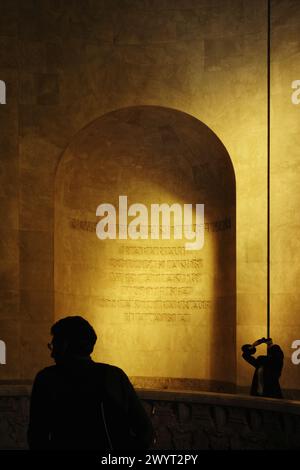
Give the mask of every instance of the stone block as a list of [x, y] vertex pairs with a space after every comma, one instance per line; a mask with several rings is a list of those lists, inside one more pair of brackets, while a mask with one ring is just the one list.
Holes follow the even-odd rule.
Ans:
[[47, 173], [34, 173], [26, 169], [22, 169], [21, 178], [20, 203], [20, 227], [22, 230], [43, 231], [52, 231], [53, 223], [53, 198], [52, 175], [48, 175]]
[[23, 71], [20, 73], [19, 92], [19, 101], [21, 105], [33, 105], [37, 104], [37, 99], [36, 80], [34, 74], [30, 72], [25, 71], [21, 70]]
[[50, 352], [47, 346], [51, 339], [50, 330], [52, 322], [35, 322], [30, 321], [26, 322], [22, 322], [21, 329], [21, 379], [32, 380], [38, 371], [47, 366], [53, 364], [53, 361], [50, 356]]
[[33, 256], [33, 261], [23, 262], [20, 267], [20, 285], [21, 289], [28, 290], [32, 290], [51, 291], [53, 288], [53, 264], [45, 262], [35, 262]]
[[213, 418], [211, 414], [209, 406], [203, 404], [195, 403], [192, 407], [192, 418], [194, 423], [197, 428], [202, 428], [205, 430], [210, 430], [214, 429], [214, 423]]
[[43, 35], [42, 19], [40, 15], [39, 9], [37, 4], [30, 7], [29, 2], [26, 2], [26, 6], [22, 2], [23, 8], [21, 5], [20, 12], [20, 16], [18, 32], [19, 33], [19, 37], [22, 42], [27, 41], [39, 41], [42, 39]]
[[212, 417], [217, 430], [220, 430], [226, 427], [228, 422], [228, 410], [224, 407], [219, 406], [215, 406], [211, 408]]
[[247, 31], [247, 33], [251, 33], [257, 36], [259, 32], [265, 34], [266, 22], [266, 17], [267, 13], [266, 9], [268, 4], [263, 4], [258, 0], [252, 0], [251, 4], [247, 2], [243, 2], [244, 31]]
[[62, 150], [61, 148], [54, 145], [46, 139], [39, 136], [31, 135], [29, 134], [20, 139], [19, 148], [20, 169], [30, 170], [34, 174], [39, 168], [39, 172], [46, 173], [54, 177], [54, 174], [59, 161]]
[[27, 135], [37, 135], [39, 132], [38, 105], [20, 104], [19, 109], [19, 134], [21, 137]]
[[0, 219], [2, 222], [2, 228], [8, 231], [13, 231], [19, 229], [19, 203], [18, 198], [9, 198], [0, 198]]
[[266, 320], [266, 298], [265, 293], [257, 293], [255, 297], [251, 294], [237, 294], [237, 306], [238, 304], [237, 313], [237, 324], [245, 327], [248, 325], [250, 326], [254, 324], [260, 325], [264, 327]]
[[14, 161], [6, 162], [5, 163], [3, 159], [1, 163], [0, 178], [0, 198], [6, 200], [10, 200], [15, 199], [18, 193], [18, 176], [16, 167], [16, 163]]
[[[0, 320], [14, 320], [19, 319], [19, 290], [14, 290], [4, 289], [0, 288]], [[1, 331], [0, 334], [1, 337]]]
[[115, 43], [119, 45], [154, 43], [168, 43], [176, 40], [176, 21], [174, 21], [174, 16], [176, 16], [176, 11], [172, 10], [161, 12], [159, 16], [150, 10], [141, 16], [139, 11], [130, 10], [120, 12], [116, 12], [115, 19]]
[[25, 230], [30, 230], [53, 231], [53, 208], [52, 204], [46, 202], [38, 201], [32, 204], [22, 201], [20, 208], [20, 227]]
[[[30, 123], [30, 118], [33, 122], [33, 129], [38, 136], [59, 147], [65, 148], [72, 137], [83, 126], [93, 119], [89, 111], [82, 104], [83, 100], [77, 100], [72, 106], [60, 105], [54, 105], [52, 104], [39, 106], [35, 109], [30, 110], [36, 115], [29, 116], [29, 125]], [[79, 126], [76, 122], [78, 118], [77, 113], [78, 111], [79, 117], [86, 114], [86, 120], [80, 121]], [[76, 102], [79, 109], [76, 111]], [[80, 93], [78, 95], [80, 98]]]
[[47, 42], [45, 45], [45, 54], [46, 66], [47, 70], [52, 71], [57, 71], [62, 69], [65, 70], [65, 64], [63, 60], [63, 57], [62, 52], [63, 48], [61, 43], [52, 41], [53, 42]]
[[37, 103], [40, 105], [55, 105], [59, 104], [59, 78], [57, 74], [37, 74]]
[[244, 5], [242, 0], [227, 0], [222, 2], [222, 6], [220, 9], [220, 2], [217, 1], [211, 2], [206, 1], [199, 5], [195, 5], [195, 13], [199, 18], [201, 27], [205, 36], [210, 39], [220, 38], [221, 37], [226, 39], [244, 34]]
[[0, 258], [2, 262], [18, 264], [19, 258], [19, 232], [16, 230], [7, 230], [4, 223], [0, 230]]
[[155, 428], [157, 442], [155, 448], [162, 449], [169, 449], [174, 448], [174, 446], [172, 438], [172, 434], [168, 426], [161, 426]]
[[18, 64], [18, 63], [17, 41], [16, 37], [6, 36], [0, 36], [0, 67], [2, 68], [13, 69], [17, 68]]
[[[249, 426], [252, 431], [257, 432], [261, 430], [263, 423], [262, 417], [262, 413], [260, 411], [256, 410], [250, 410], [246, 413], [247, 419], [248, 417], [247, 422]], [[232, 422], [232, 417], [231, 420]]]
[[41, 322], [54, 321], [54, 295], [52, 291], [47, 291], [37, 290], [33, 289], [29, 290], [22, 289], [20, 292], [20, 316], [24, 321]]
[[15, 0], [2, 0], [0, 6], [0, 30], [2, 36], [11, 37], [17, 37], [18, 33], [18, 2]]
[[207, 435], [206, 432], [201, 429], [195, 429], [195, 431], [193, 432], [191, 444], [192, 444], [191, 449], [195, 449], [208, 450], [209, 448], [209, 440]]
[[0, 364], [0, 380], [13, 380], [20, 379], [20, 375], [21, 371], [20, 366], [20, 357], [21, 359], [20, 351], [21, 333], [20, 324], [18, 321], [10, 320], [0, 320], [0, 339], [5, 342], [6, 346], [6, 364]]
[[112, 11], [108, 9], [106, 9], [101, 11], [103, 13], [96, 18], [95, 19], [92, 13], [79, 16], [81, 17], [74, 18], [74, 20], [70, 22], [69, 36], [73, 38], [81, 38], [89, 43], [113, 44], [114, 38], [114, 15]]
[[15, 291], [18, 290], [19, 286], [19, 263], [17, 262], [11, 261], [7, 260], [9, 261], [4, 261], [1, 263], [0, 270], [0, 285], [3, 290]]
[[230, 450], [230, 440], [229, 436], [227, 436], [221, 433], [216, 433], [209, 436], [210, 444], [210, 449], [213, 450], [224, 450]]
[[192, 433], [185, 430], [181, 431], [177, 429], [178, 430], [172, 430], [172, 439], [173, 445], [175, 449], [182, 449], [191, 450], [192, 448]]
[[179, 403], [178, 406], [177, 410], [178, 414], [179, 422], [182, 423], [189, 421], [190, 421], [191, 411], [190, 407], [187, 405], [183, 403]]
[[27, 432], [29, 409], [29, 400], [27, 396], [10, 396], [9, 391], [7, 396], [1, 396], [0, 399], [1, 416], [0, 421], [0, 434], [1, 438], [0, 445], [0, 449], [9, 451], [16, 450], [25, 450], [27, 447]]
[[46, 72], [46, 60], [45, 43], [42, 41], [21, 41], [20, 44], [20, 70], [28, 72]]
[[21, 264], [30, 262], [39, 263], [43, 263], [51, 265], [53, 261], [53, 235], [51, 232], [41, 231], [37, 231], [22, 230], [20, 233], [20, 260]]

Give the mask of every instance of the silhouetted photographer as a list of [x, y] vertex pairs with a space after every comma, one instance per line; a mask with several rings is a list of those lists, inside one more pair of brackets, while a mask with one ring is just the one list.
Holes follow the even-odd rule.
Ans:
[[95, 363], [90, 357], [97, 339], [96, 333], [90, 324], [80, 316], [75, 316], [62, 319], [52, 326], [51, 331], [53, 337], [52, 342], [48, 345], [56, 364], [39, 372], [35, 379], [31, 396], [30, 417], [28, 432], [29, 449], [38, 450], [102, 450], [147, 449], [153, 442], [153, 430], [152, 425], [134, 389], [127, 376], [120, 368], [102, 363]]
[[[252, 344], [246, 344], [241, 347], [243, 352], [242, 357], [255, 368], [251, 389], [251, 395], [256, 396], [276, 398], [282, 398], [282, 394], [279, 382], [283, 366], [284, 355], [279, 345], [273, 343], [271, 338], [260, 338]], [[256, 346], [266, 343], [267, 345], [267, 355], [255, 357], [252, 356], [256, 353]]]

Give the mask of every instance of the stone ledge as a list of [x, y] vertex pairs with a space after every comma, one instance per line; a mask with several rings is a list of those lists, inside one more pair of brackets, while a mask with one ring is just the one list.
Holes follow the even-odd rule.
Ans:
[[167, 390], [169, 391], [153, 390], [148, 390], [136, 389], [141, 399], [146, 400], [183, 402], [196, 403], [244, 408], [248, 408], [286, 413], [290, 413], [300, 415], [300, 401], [290, 400], [255, 397], [237, 394], [213, 393], [215, 392]]
[[[213, 392], [199, 391], [173, 390], [142, 389], [136, 388], [137, 393], [142, 400], [151, 401], [166, 401], [173, 402], [200, 403], [202, 404], [255, 409], [300, 415], [300, 401], [292, 400], [265, 398], [255, 397], [239, 394], [217, 393]], [[28, 383], [18, 384], [0, 383], [0, 397], [29, 397], [31, 392], [32, 385]]]
[[[152, 421], [157, 438], [155, 449], [163, 450], [168, 449], [230, 450], [243, 449], [300, 449], [300, 402], [291, 400], [280, 400], [211, 392], [175, 390], [154, 390], [136, 389], [145, 409]], [[31, 386], [30, 382], [16, 383], [7, 383], [0, 383], [0, 449], [14, 450], [27, 448], [26, 436], [29, 413], [29, 401]]]
[[5, 384], [0, 384], [0, 397], [29, 397], [31, 393], [31, 385], [19, 385], [9, 384], [11, 385]]

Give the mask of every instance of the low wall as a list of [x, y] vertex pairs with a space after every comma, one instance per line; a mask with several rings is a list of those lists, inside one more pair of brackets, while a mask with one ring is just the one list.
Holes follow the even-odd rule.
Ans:
[[[156, 449], [163, 449], [290, 449], [295, 448], [300, 450], [300, 402], [288, 400], [279, 400], [236, 395], [206, 392], [163, 391], [153, 390], [138, 390], [139, 394], [156, 430], [157, 438]], [[28, 420], [30, 386], [10, 385], [0, 385], [0, 449], [26, 449], [26, 432]]]

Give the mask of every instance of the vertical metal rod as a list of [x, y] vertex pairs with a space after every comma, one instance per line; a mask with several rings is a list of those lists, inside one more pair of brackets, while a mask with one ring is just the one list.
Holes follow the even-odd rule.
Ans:
[[271, 0], [267, 0], [267, 337], [270, 337], [270, 260], [270, 194], [270, 136], [271, 132], [270, 123], [270, 106], [271, 96], [270, 91], [271, 69]]

